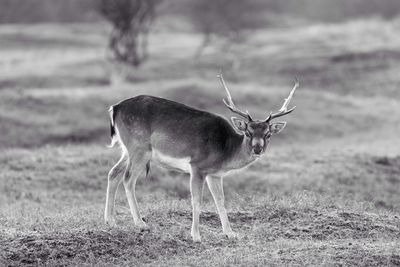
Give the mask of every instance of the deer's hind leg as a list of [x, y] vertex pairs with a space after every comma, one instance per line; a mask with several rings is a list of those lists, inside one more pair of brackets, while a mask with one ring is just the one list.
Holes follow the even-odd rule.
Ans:
[[135, 225], [139, 227], [146, 227], [146, 223], [143, 220], [140, 214], [136, 198], [135, 190], [136, 186], [136, 182], [140, 175], [142, 175], [146, 168], [146, 164], [150, 161], [151, 157], [151, 151], [142, 146], [141, 148], [136, 146], [134, 151], [131, 150], [129, 159], [129, 163], [128, 170], [125, 174], [123, 182], [125, 189], [126, 194], [130, 209]]
[[124, 151], [119, 161], [113, 166], [108, 175], [108, 181], [106, 197], [105, 212], [104, 219], [105, 217], [105, 223], [111, 226], [116, 226], [115, 219], [115, 214], [114, 210], [115, 204], [115, 200], [118, 187], [124, 176], [123, 174], [128, 172], [128, 157]]

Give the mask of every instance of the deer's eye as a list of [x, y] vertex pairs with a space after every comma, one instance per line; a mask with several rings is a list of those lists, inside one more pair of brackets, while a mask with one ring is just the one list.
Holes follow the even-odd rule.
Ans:
[[251, 135], [249, 131], [245, 131], [245, 135], [248, 137], [252, 136]]

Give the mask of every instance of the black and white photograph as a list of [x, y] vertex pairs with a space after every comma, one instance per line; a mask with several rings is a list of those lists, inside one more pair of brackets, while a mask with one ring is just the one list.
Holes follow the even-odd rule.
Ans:
[[0, 0], [0, 266], [343, 266], [400, 266], [400, 0]]

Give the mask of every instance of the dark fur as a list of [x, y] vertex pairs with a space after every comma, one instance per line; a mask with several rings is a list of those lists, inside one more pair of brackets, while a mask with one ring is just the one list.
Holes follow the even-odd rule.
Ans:
[[150, 164], [150, 160], [146, 165], [146, 177], [148, 177], [148, 173], [149, 175], [151, 165]]
[[115, 135], [115, 128], [110, 119], [110, 132], [111, 140]]
[[116, 132], [115, 131], [115, 127], [114, 122], [115, 124], [115, 119], [117, 111], [116, 109], [116, 105], [115, 105], [111, 107], [113, 111], [112, 116], [112, 118], [110, 118], [110, 131], [111, 139], [115, 136]]

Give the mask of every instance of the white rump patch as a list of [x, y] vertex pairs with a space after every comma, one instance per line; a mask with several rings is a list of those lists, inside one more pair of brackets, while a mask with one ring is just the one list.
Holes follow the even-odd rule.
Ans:
[[182, 158], [175, 158], [168, 155], [164, 154], [157, 150], [153, 149], [152, 152], [152, 158], [154, 162], [162, 166], [180, 170], [187, 173], [190, 173], [191, 168], [190, 163], [190, 157]]

